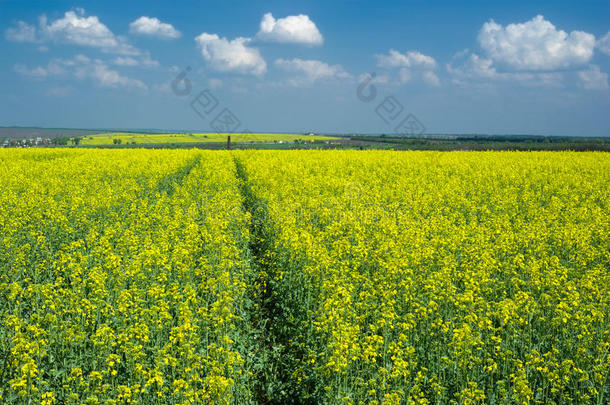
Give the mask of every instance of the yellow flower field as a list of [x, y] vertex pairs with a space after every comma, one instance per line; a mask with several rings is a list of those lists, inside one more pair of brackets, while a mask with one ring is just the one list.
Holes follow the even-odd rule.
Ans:
[[2, 403], [40, 402], [45, 403], [143, 403], [242, 402], [251, 397], [245, 363], [234, 342], [248, 276], [245, 249], [248, 236], [247, 217], [241, 210], [230, 156], [226, 154], [201, 154], [197, 152], [151, 152], [40, 150], [0, 154], [1, 216], [0, 334], [3, 371], [0, 375]]
[[610, 159], [606, 153], [544, 152], [248, 151], [40, 149], [0, 151], [0, 403], [146, 404], [232, 403], [463, 404], [608, 403], [610, 396]]

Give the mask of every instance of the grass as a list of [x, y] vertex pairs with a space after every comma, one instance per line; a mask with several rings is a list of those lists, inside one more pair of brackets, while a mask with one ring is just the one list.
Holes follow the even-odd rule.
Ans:
[[186, 133], [164, 134], [125, 133], [117, 132], [84, 137], [81, 143], [84, 145], [109, 145], [114, 144], [114, 139], [119, 139], [122, 144], [161, 144], [184, 143], [213, 143], [226, 142], [229, 134], [233, 143], [244, 143], [255, 142], [259, 143], [272, 142], [293, 142], [297, 140], [309, 141], [334, 140], [339, 138], [325, 136], [294, 134], [260, 134], [238, 133], [231, 134], [213, 133], [204, 133], [190, 134]]

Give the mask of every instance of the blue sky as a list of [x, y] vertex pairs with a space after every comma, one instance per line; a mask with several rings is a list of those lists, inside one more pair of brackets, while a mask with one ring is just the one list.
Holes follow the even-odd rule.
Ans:
[[[90, 128], [151, 128], [208, 131], [219, 129], [260, 132], [340, 132], [383, 133], [401, 132], [415, 117], [417, 130], [427, 133], [470, 133], [610, 136], [610, 1], [291, 1], [158, 2], [122, 1], [32, 1], [0, 0], [0, 87], [0, 125]], [[176, 80], [182, 71], [190, 87]]]

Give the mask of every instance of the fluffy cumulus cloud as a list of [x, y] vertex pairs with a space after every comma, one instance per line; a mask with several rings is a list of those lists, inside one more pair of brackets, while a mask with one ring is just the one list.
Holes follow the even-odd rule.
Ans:
[[580, 80], [582, 85], [585, 89], [596, 90], [605, 90], [609, 88], [608, 79], [608, 74], [600, 71], [600, 67], [593, 65], [588, 68], [589, 69], [579, 71], [578, 76]]
[[288, 16], [283, 18], [275, 19], [271, 13], [266, 13], [263, 17], [260, 24], [260, 29], [256, 37], [262, 40], [284, 43], [297, 43], [309, 45], [321, 45], [323, 42], [323, 37], [315, 24], [308, 16], [303, 14]]
[[559, 29], [539, 15], [524, 23], [509, 24], [505, 27], [491, 20], [483, 25], [478, 36], [478, 42], [488, 57], [498, 64], [517, 70], [555, 70], [582, 65], [590, 61], [593, 56], [595, 44], [595, 37], [591, 34], [581, 31], [573, 31], [569, 33]]
[[159, 62], [151, 58], [150, 54], [149, 52], [145, 52], [140, 55], [135, 57], [129, 56], [120, 56], [114, 59], [113, 64], [119, 66], [134, 66], [155, 67], [159, 66]]
[[378, 62], [378, 66], [391, 68], [398, 67], [419, 67], [433, 69], [436, 67], [436, 61], [431, 57], [416, 51], [408, 51], [407, 53], [403, 54], [395, 50], [391, 49], [388, 55], [376, 55]]
[[128, 57], [118, 57], [114, 59], [113, 64], [117, 65], [118, 66], [138, 66], [140, 65], [140, 61], [134, 58], [130, 57], [126, 56]]
[[[539, 15], [526, 22], [509, 24], [505, 27], [491, 20], [483, 25], [478, 34], [478, 40], [482, 53], [478, 54], [467, 50], [458, 53], [446, 67], [454, 83], [463, 85], [476, 83], [482, 85], [488, 85], [492, 83], [506, 83], [530, 86], [561, 87], [575, 83], [586, 89], [608, 89], [607, 74], [600, 71], [599, 67], [592, 65], [583, 69], [593, 57], [595, 48], [603, 52], [606, 46], [610, 47], [603, 38], [596, 42], [594, 35], [581, 31], [564, 32]], [[610, 37], [606, 40], [610, 43]]]
[[279, 68], [286, 71], [296, 73], [298, 76], [290, 80], [290, 84], [296, 85], [300, 85], [309, 83], [313, 83], [320, 80], [329, 79], [347, 79], [352, 78], [352, 75], [345, 71], [341, 65], [332, 65], [316, 60], [306, 60], [295, 58], [290, 60], [282, 59], [277, 59], [274, 64]]
[[17, 26], [8, 28], [5, 32], [5, 38], [10, 41], [17, 42], [36, 42], [36, 27], [28, 24], [22, 21], [18, 21]]
[[143, 16], [130, 23], [130, 32], [134, 34], [151, 36], [163, 39], [176, 39], [181, 37], [181, 33], [174, 28], [171, 24], [161, 22], [158, 18], [154, 18]]
[[127, 43], [124, 38], [117, 36], [95, 16], [86, 16], [84, 9], [78, 9], [65, 12], [63, 17], [50, 22], [45, 15], [40, 16], [38, 27], [19, 21], [16, 27], [11, 27], [5, 31], [5, 37], [10, 40], [20, 42], [45, 42], [64, 43], [97, 48], [105, 52], [127, 55], [137, 55], [141, 52]]
[[610, 30], [606, 35], [597, 41], [596, 46], [601, 52], [609, 56], [610, 56]]
[[422, 73], [422, 78], [424, 82], [432, 86], [440, 86], [440, 81], [436, 74], [434, 72], [430, 71], [426, 71]]
[[48, 67], [44, 67], [28, 68], [22, 64], [15, 64], [13, 70], [22, 75], [30, 78], [39, 79], [44, 79], [52, 75], [57, 75], [63, 73], [64, 69], [60, 66], [53, 64], [49, 63]]
[[564, 75], [560, 72], [498, 72], [492, 59], [482, 57], [476, 54], [467, 51], [458, 53], [452, 62], [446, 65], [447, 70], [452, 77], [452, 81], [457, 84], [463, 85], [474, 82], [479, 83], [504, 82], [519, 83], [526, 86], [537, 86], [554, 87], [563, 85]]
[[203, 33], [194, 39], [199, 46], [203, 57], [213, 69], [224, 72], [235, 72], [245, 74], [261, 75], [265, 73], [267, 69], [266, 63], [260, 54], [258, 49], [248, 46], [251, 39], [239, 37], [232, 40], [228, 40], [215, 34]]
[[449, 73], [453, 75], [456, 80], [471, 78], [495, 78], [498, 74], [491, 59], [483, 58], [476, 54], [472, 53], [472, 54], [460, 52], [454, 59], [457, 59], [452, 63], [447, 64], [447, 69]]
[[97, 16], [84, 17], [84, 11], [80, 10], [78, 13], [71, 11], [66, 12], [63, 18], [58, 19], [47, 25], [45, 16], [41, 21], [41, 31], [53, 40], [87, 46], [92, 46], [104, 48], [113, 48], [118, 46], [118, 41], [114, 34], [99, 20]]
[[109, 69], [105, 64], [97, 60], [95, 62], [81, 67], [77, 68], [75, 72], [76, 77], [82, 79], [89, 78], [102, 87], [106, 87], [115, 88], [119, 87], [128, 88], [136, 88], [146, 90], [147, 86], [142, 81], [120, 75], [116, 70]]
[[377, 62], [377, 66], [387, 69], [398, 69], [397, 80], [399, 84], [405, 84], [415, 79], [419, 79], [431, 86], [439, 86], [441, 82], [434, 71], [437, 67], [437, 63], [433, 57], [421, 53], [417, 51], [409, 51], [403, 54], [398, 51], [391, 49], [388, 54], [380, 55], [375, 55]]
[[39, 79], [46, 79], [52, 77], [74, 77], [80, 80], [90, 80], [99, 87], [112, 88], [132, 88], [146, 90], [147, 86], [140, 80], [123, 76], [115, 70], [111, 69], [102, 61], [98, 59], [91, 59], [83, 55], [78, 55], [71, 59], [53, 59], [45, 66], [36, 67], [31, 69], [19, 64], [14, 66], [14, 70], [18, 73], [28, 77]]

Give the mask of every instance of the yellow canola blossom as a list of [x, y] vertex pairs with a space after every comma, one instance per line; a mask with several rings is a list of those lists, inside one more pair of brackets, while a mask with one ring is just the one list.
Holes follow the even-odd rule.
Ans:
[[278, 305], [294, 317], [309, 315], [295, 326], [294, 338], [286, 345], [285, 363], [304, 379], [293, 383], [294, 394], [326, 403], [606, 403], [610, 398], [610, 328], [610, 192], [610, 160], [606, 153], [316, 151], [262, 152], [236, 152], [246, 167], [255, 194], [268, 205], [269, 221], [277, 232], [274, 241], [278, 256], [275, 276]]
[[5, 362], [0, 373], [0, 394], [3, 403], [51, 403], [159, 403], [239, 402], [251, 397], [248, 373], [243, 373], [243, 358], [234, 345], [247, 276], [245, 219], [230, 154], [189, 151], [118, 151], [53, 149], [24, 151], [0, 151], [0, 358]]
[[539, 152], [247, 151], [37, 149], [0, 151], [0, 403], [84, 404], [315, 403], [339, 404], [609, 403], [610, 399], [610, 162], [607, 153]]

